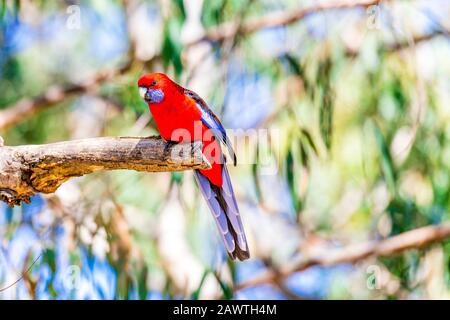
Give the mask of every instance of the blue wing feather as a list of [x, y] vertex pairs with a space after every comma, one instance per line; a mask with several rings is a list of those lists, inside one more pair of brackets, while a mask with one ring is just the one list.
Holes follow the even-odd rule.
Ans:
[[203, 99], [202, 99], [194, 92], [190, 90], [185, 89], [185, 94], [191, 98], [195, 101], [197, 106], [200, 110], [202, 115], [201, 120], [205, 126], [209, 128], [213, 133], [216, 138], [224, 144], [227, 148], [229, 153], [233, 160], [233, 164], [236, 166], [237, 162], [237, 158], [231, 143], [222, 124], [215, 114], [212, 112]]
[[222, 174], [224, 187], [220, 188], [214, 185], [198, 170], [194, 171], [196, 179], [202, 193], [206, 200], [215, 220], [221, 236], [228, 253], [232, 259], [238, 258], [240, 260], [248, 259], [250, 255], [245, 235], [243, 226], [234, 195], [229, 175], [225, 165], [222, 166]]

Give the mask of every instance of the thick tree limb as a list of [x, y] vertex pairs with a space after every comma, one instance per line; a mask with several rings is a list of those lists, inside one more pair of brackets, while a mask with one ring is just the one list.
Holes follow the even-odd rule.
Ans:
[[303, 257], [297, 261], [291, 264], [276, 270], [272, 269], [250, 280], [237, 285], [234, 290], [239, 290], [248, 287], [279, 281], [296, 272], [302, 271], [313, 266], [331, 266], [346, 263], [354, 264], [369, 257], [373, 257], [392, 256], [411, 249], [421, 248], [436, 242], [439, 242], [450, 238], [450, 221], [439, 225], [435, 225], [419, 228], [379, 241], [370, 241], [365, 243], [352, 245], [339, 249], [326, 249], [317, 254]]
[[209, 164], [201, 152], [201, 142], [190, 144], [169, 144], [157, 137], [148, 138], [128, 137], [105, 137], [70, 141], [41, 145], [31, 145], [11, 147], [5, 146], [0, 146], [0, 200], [4, 201], [11, 206], [19, 204], [23, 201], [28, 202], [30, 197], [38, 192], [47, 193], [52, 193], [64, 182], [72, 177], [85, 175], [100, 170], [106, 170], [127, 169], [150, 172], [177, 171], [209, 168]]

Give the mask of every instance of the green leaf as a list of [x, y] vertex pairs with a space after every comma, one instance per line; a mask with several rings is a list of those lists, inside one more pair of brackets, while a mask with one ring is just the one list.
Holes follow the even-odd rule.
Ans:
[[298, 61], [294, 56], [290, 54], [287, 54], [284, 56], [290, 67], [294, 73], [295, 74], [302, 77], [304, 76], [304, 72], [303, 69]]
[[172, 171], [171, 176], [172, 181], [178, 184], [182, 183], [184, 175], [183, 172], [173, 172]]
[[255, 160], [253, 164], [252, 165], [252, 176], [255, 188], [256, 196], [258, 201], [261, 202], [262, 200], [262, 192], [260, 184], [259, 173], [259, 165], [258, 167], [260, 153], [260, 149], [259, 144], [256, 144]]
[[309, 159], [308, 154], [305, 147], [301, 139], [300, 141], [300, 145], [301, 161], [304, 167], [309, 167]]
[[0, 9], [0, 21], [3, 21], [4, 17], [6, 13], [6, 0], [2, 0], [1, 2]]
[[211, 271], [207, 269], [205, 269], [205, 270], [200, 281], [198, 288], [192, 293], [191, 298], [193, 300], [199, 300], [199, 296], [202, 288], [206, 279], [206, 278]]
[[395, 171], [389, 149], [387, 145], [384, 137], [379, 127], [375, 123], [374, 128], [375, 139], [378, 147], [378, 150], [381, 158], [381, 162], [383, 174], [389, 189], [392, 195], [395, 195], [396, 191], [396, 176]]
[[330, 150], [331, 146], [332, 137], [333, 115], [333, 106], [331, 93], [329, 89], [324, 89], [321, 94], [322, 98], [319, 111], [319, 127], [322, 138], [328, 150]]
[[174, 68], [175, 74], [177, 78], [180, 76], [183, 70], [183, 66], [181, 56], [182, 48], [180, 36], [181, 32], [181, 23], [176, 19], [170, 18], [166, 23], [164, 27], [163, 37], [162, 52], [163, 65], [167, 69], [171, 64]]
[[316, 146], [309, 131], [303, 128], [301, 130], [302, 136], [304, 139], [313, 150], [316, 155], [318, 155], [318, 151]]
[[301, 203], [299, 199], [296, 181], [296, 175], [297, 177], [296, 170], [294, 156], [292, 150], [293, 149], [290, 149], [287, 154], [286, 161], [286, 167], [287, 173], [286, 171], [287, 181], [292, 201], [292, 203], [296, 213], [298, 213], [300, 210]]
[[15, 0], [14, 3], [14, 12], [15, 16], [17, 16], [20, 10], [21, 2], [20, 0]]
[[216, 278], [222, 290], [223, 295], [223, 299], [229, 300], [233, 299], [233, 291], [231, 287], [221, 280], [218, 274], [214, 273], [214, 275]]
[[50, 267], [52, 274], [55, 273], [56, 269], [56, 257], [55, 250], [47, 248], [48, 249], [45, 249], [42, 255], [43, 263], [47, 264]]
[[139, 299], [143, 300], [147, 299], [147, 283], [148, 271], [147, 267], [144, 267], [142, 271], [138, 272], [138, 279], [137, 283]]
[[184, 1], [182, 0], [174, 0], [174, 4], [176, 7], [178, 11], [178, 13], [181, 17], [182, 23], [184, 22], [186, 18], [186, 14], [184, 5]]

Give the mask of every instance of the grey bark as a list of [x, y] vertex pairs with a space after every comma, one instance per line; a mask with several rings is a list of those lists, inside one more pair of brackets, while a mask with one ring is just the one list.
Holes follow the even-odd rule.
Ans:
[[202, 142], [195, 142], [191, 144], [174, 144], [168, 143], [158, 137], [145, 138], [133, 137], [105, 137], [70, 141], [42, 145], [4, 146], [0, 138], [0, 199], [11, 206], [17, 205], [23, 202], [29, 202], [31, 196], [39, 192], [44, 193], [54, 193], [60, 185], [72, 177], [80, 176], [101, 170], [113, 170], [124, 169], [149, 172], [176, 171], [199, 169], [208, 169], [210, 165], [201, 152]]

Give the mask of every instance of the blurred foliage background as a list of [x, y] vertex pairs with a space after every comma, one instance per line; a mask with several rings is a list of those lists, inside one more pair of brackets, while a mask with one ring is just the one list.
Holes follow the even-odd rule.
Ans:
[[[384, 257], [366, 257], [328, 266], [316, 265], [253, 285], [247, 281], [271, 271], [276, 272], [302, 258], [387, 238], [424, 226], [442, 224], [449, 220], [450, 170], [450, 57], [449, 34], [450, 3], [445, 0], [409, 1], [328, 1], [258, 0], [62, 1], [0, 0], [0, 132], [7, 145], [37, 144], [88, 137], [126, 135], [148, 136], [158, 134], [147, 107], [140, 99], [135, 83], [141, 74], [160, 70], [201, 95], [224, 122], [224, 127], [242, 132], [234, 136], [240, 162], [237, 167], [229, 167], [253, 255], [247, 262], [228, 261], [208, 210], [197, 189], [191, 172], [146, 174], [129, 171], [100, 172], [68, 181], [54, 194], [33, 197], [32, 203], [13, 208], [0, 203], [0, 288], [0, 299], [220, 299], [401, 299], [450, 297], [450, 243], [446, 241]], [[267, 132], [267, 141], [247, 139], [245, 132]]]

